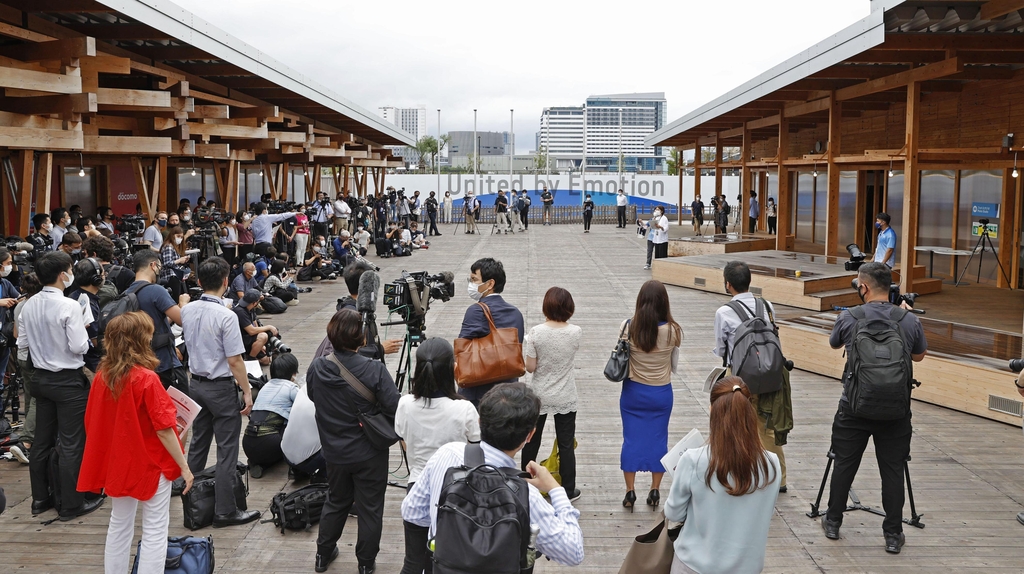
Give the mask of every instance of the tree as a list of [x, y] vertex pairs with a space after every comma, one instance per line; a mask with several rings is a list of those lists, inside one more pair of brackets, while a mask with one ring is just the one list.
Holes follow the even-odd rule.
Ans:
[[678, 171], [680, 167], [681, 163], [680, 161], [681, 157], [681, 153], [677, 147], [670, 152], [670, 156], [667, 161], [668, 175], [678, 175]]
[[426, 158], [430, 158], [431, 162], [430, 164], [432, 170], [438, 151], [438, 140], [432, 136], [428, 135], [419, 139], [416, 144], [415, 149], [419, 155], [420, 159], [420, 165], [425, 167], [425, 162]]
[[547, 152], [545, 146], [541, 146], [536, 152], [534, 156], [534, 167], [536, 171], [545, 170], [547, 167]]

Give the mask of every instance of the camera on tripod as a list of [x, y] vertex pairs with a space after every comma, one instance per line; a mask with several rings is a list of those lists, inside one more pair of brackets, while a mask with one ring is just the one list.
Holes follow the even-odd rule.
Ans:
[[[901, 294], [900, 288], [899, 284], [894, 283], [889, 287], [888, 299], [891, 304], [899, 306], [905, 301], [911, 309], [919, 295], [918, 293], [913, 293]], [[851, 285], [854, 290], [859, 290], [859, 278], [855, 278], [851, 280]]]
[[844, 263], [844, 269], [847, 271], [857, 271], [864, 262], [867, 256], [861, 250], [857, 244], [851, 243], [846, 246], [846, 249], [850, 255], [850, 260]]
[[408, 327], [411, 340], [417, 344], [422, 337], [425, 326], [425, 318], [431, 300], [448, 301], [455, 294], [454, 275], [449, 271], [430, 276], [426, 271], [411, 273], [403, 271], [400, 278], [384, 285], [384, 302], [390, 313], [398, 313], [403, 317], [403, 321]]
[[134, 237], [144, 232], [146, 225], [145, 217], [141, 215], [125, 215], [118, 218], [115, 227], [119, 234], [129, 237]]

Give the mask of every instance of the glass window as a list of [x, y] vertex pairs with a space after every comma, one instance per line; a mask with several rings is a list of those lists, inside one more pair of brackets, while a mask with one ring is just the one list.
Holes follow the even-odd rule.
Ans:
[[[980, 171], [963, 170], [961, 174], [957, 249], [973, 249], [978, 243], [981, 232], [974, 234], [975, 227], [983, 217], [973, 214], [974, 203], [1000, 204], [1002, 196], [1002, 173], [996, 170]], [[994, 281], [999, 272], [995, 257], [990, 250], [984, 256], [980, 275], [982, 280]], [[986, 217], [994, 227], [989, 231], [996, 236], [991, 237], [993, 245], [998, 250], [998, 234], [1003, 229], [1000, 211], [997, 216]], [[979, 257], [976, 256], [965, 276], [978, 278]], [[966, 258], [960, 259], [966, 264]]]

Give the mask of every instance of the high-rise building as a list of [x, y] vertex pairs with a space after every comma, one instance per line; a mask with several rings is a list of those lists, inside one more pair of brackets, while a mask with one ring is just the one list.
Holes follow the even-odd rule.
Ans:
[[[392, 106], [379, 107], [378, 111], [380, 116], [387, 121], [395, 125], [404, 131], [412, 135], [416, 141], [427, 135], [427, 114], [425, 105], [421, 105], [415, 108], [399, 108]], [[406, 161], [407, 166], [415, 166], [419, 161], [419, 154], [414, 147], [403, 146], [387, 146], [394, 151], [394, 155], [401, 157]]]
[[[491, 132], [479, 131], [475, 133], [479, 139], [478, 152], [479, 156], [502, 155], [507, 155], [506, 144], [507, 132]], [[452, 131], [448, 133], [450, 140], [448, 147], [450, 156], [454, 157], [463, 156], [468, 156], [474, 153], [473, 131]]]
[[643, 144], [645, 138], [665, 125], [667, 120], [667, 108], [664, 92], [589, 96], [584, 106], [566, 106], [545, 108], [541, 117], [540, 130], [537, 136], [537, 150], [548, 153], [553, 168], [579, 168], [585, 153], [588, 170], [618, 171], [621, 157], [623, 171], [662, 171], [665, 165], [665, 153], [662, 147], [648, 147]]

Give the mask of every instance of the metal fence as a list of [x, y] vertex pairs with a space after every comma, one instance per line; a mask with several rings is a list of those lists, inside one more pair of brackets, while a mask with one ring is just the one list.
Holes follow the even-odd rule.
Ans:
[[[551, 220], [553, 224], [581, 224], [583, 220], [583, 206], [575, 205], [573, 206], [553, 206]], [[591, 224], [617, 224], [617, 206], [596, 206]], [[482, 207], [480, 211], [480, 217], [477, 222], [483, 224], [495, 223], [495, 207]], [[531, 206], [528, 217], [530, 224], [541, 224], [543, 220], [543, 206]], [[638, 214], [643, 213], [634, 205], [629, 205], [627, 209], [627, 223], [635, 222]], [[464, 223], [464, 214], [459, 209], [453, 209], [453, 222]], [[512, 217], [518, 217], [517, 213], [512, 213]]]

